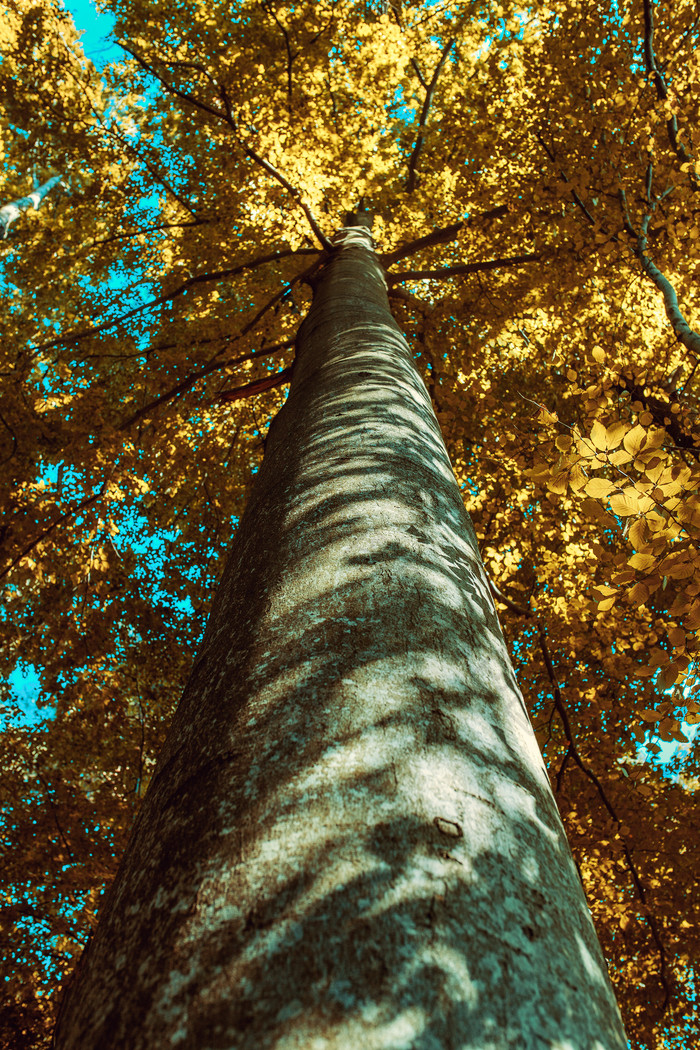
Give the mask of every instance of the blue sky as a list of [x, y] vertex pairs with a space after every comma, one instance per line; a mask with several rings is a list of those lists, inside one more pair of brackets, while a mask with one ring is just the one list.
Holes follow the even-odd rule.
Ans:
[[92, 0], [63, 0], [63, 6], [72, 14], [77, 28], [82, 34], [82, 44], [87, 57], [100, 69], [110, 61], [114, 61], [122, 58], [122, 53], [108, 37], [114, 25], [114, 17], [108, 13], [99, 13]]

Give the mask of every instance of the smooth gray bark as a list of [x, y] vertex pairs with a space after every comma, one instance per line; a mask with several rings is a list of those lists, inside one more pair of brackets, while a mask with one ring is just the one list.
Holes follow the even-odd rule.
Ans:
[[38, 210], [44, 200], [51, 190], [62, 181], [63, 176], [59, 175], [51, 178], [33, 190], [31, 194], [13, 201], [0, 208], [0, 228], [2, 239], [6, 239], [13, 223], [25, 212], [31, 209]]
[[626, 1042], [605, 967], [538, 748], [512, 671], [477, 549], [425, 386], [389, 310], [384, 276], [364, 227], [343, 229], [301, 329], [290, 397], [271, 427], [265, 459], [216, 598], [204, 640], [117, 877], [59, 1022], [59, 1050], [163, 1050], [259, 1050], [387, 1048], [394, 1050], [622, 1050]]

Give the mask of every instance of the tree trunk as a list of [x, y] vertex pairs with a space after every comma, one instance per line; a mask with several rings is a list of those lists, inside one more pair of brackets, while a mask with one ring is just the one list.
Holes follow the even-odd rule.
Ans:
[[41, 185], [36, 187], [29, 195], [15, 200], [0, 208], [0, 229], [2, 240], [8, 237], [11, 225], [25, 212], [31, 209], [38, 210], [44, 200], [51, 190], [62, 181], [63, 175], [58, 175], [49, 179]]
[[361, 215], [341, 231], [300, 330], [290, 397], [271, 427], [264, 462], [217, 595], [202, 645], [118, 874], [59, 1020], [57, 1044], [63, 1050], [354, 1048], [618, 1050], [627, 1046], [607, 973], [542, 761], [508, 657], [475, 541], [424, 384], [388, 307], [385, 278]]

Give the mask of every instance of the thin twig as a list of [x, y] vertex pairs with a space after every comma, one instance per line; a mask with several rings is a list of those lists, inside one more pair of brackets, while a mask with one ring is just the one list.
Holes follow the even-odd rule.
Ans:
[[173, 300], [183, 294], [189, 289], [197, 285], [232, 277], [266, 264], [296, 255], [318, 255], [317, 249], [310, 249], [287, 250], [271, 253], [246, 262], [234, 267], [195, 276], [187, 279], [170, 292], [166, 293], [138, 306], [114, 319], [76, 333], [72, 333], [36, 347], [33, 351], [34, 355], [56, 347], [71, 345], [78, 341], [106, 330], [122, 323], [139, 313]]
[[444, 47], [430, 82], [426, 89], [426, 95], [419, 119], [418, 134], [409, 161], [406, 189], [409, 194], [413, 192], [416, 186], [417, 166], [424, 142], [425, 128], [429, 112], [439, 77], [445, 62], [454, 43], [454, 38], [450, 38]]

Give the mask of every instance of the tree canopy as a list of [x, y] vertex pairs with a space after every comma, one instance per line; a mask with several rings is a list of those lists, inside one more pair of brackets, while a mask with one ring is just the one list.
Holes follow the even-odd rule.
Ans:
[[[319, 0], [291, 5], [274, 0], [178, 5], [162, 0], [108, 0], [123, 58], [99, 71], [83, 51], [73, 21], [57, 0], [11, 0], [1, 31], [0, 93], [3, 338], [0, 396], [4, 721], [0, 736], [5, 888], [0, 934], [5, 962], [2, 1046], [47, 1046], [60, 992], [95, 921], [101, 890], [112, 876], [202, 631], [221, 562], [261, 460], [268, 423], [284, 399], [297, 326], [310, 301], [309, 283], [346, 211], [361, 203], [375, 214], [374, 235], [390, 280], [392, 306], [424, 373], [482, 550], [516, 669], [542, 748], [633, 1046], [653, 1050], [684, 1045], [694, 1015], [698, 941], [698, 751], [691, 728], [700, 721], [696, 633], [700, 623], [700, 435], [696, 373], [700, 352], [697, 318], [699, 14], [691, 0], [530, 3]], [[18, 663], [35, 668], [41, 683], [40, 718], [20, 719], [9, 678]]]

